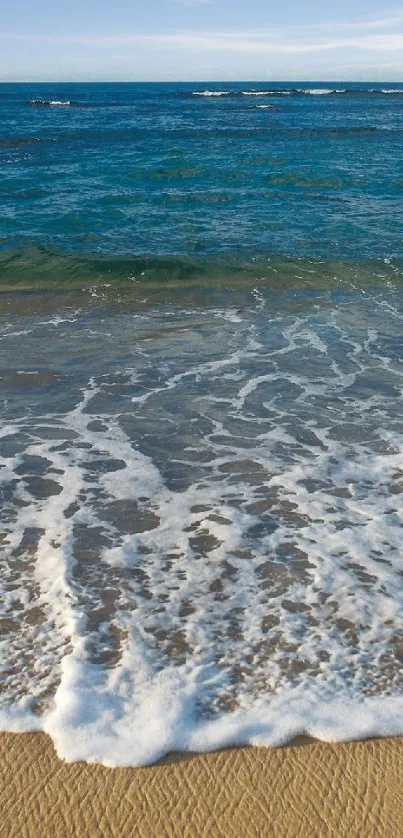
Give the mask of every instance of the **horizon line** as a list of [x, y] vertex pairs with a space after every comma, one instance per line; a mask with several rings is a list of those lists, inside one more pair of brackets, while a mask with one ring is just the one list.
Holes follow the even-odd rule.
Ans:
[[296, 77], [287, 79], [275, 78], [233, 78], [229, 79], [217, 78], [187, 79], [183, 78], [179, 79], [79, 79], [45, 79], [41, 78], [23, 79], [0, 79], [0, 84], [168, 84], [202, 84], [206, 83], [213, 84], [262, 83], [289, 84], [293, 82], [306, 83], [337, 83], [342, 82], [348, 84], [403, 84], [403, 79], [388, 79], [358, 78], [352, 78], [346, 79], [334, 77], [318, 78], [306, 78]]

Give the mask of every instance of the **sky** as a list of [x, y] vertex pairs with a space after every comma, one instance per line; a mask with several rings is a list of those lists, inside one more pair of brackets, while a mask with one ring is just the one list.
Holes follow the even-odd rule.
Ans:
[[403, 2], [393, 6], [382, 5], [379, 0], [342, 0], [325, 8], [324, 0], [140, 0], [64, 0], [15, 0], [4, 5], [1, 14], [0, 45], [0, 81], [99, 81], [252, 80], [336, 80], [403, 81]]

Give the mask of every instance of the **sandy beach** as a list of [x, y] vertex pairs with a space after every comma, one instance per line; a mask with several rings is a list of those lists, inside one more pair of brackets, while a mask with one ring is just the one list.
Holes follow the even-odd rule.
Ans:
[[182, 836], [192, 838], [219, 836], [267, 836], [323, 838], [327, 836], [348, 836], [397, 838], [403, 834], [403, 813], [401, 803], [403, 776], [403, 739], [388, 739], [330, 745], [302, 738], [291, 746], [276, 749], [242, 748], [201, 755], [172, 755], [156, 766], [145, 768], [110, 769], [96, 765], [64, 763], [57, 758], [51, 740], [43, 734], [0, 734], [0, 749], [2, 836], [21, 838], [80, 836]]

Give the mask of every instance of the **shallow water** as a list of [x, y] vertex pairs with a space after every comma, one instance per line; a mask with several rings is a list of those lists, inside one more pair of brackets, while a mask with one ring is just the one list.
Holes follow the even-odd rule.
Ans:
[[[308, 257], [276, 255], [277, 232], [271, 240], [253, 187], [245, 195], [245, 213], [231, 215], [235, 231], [249, 214], [260, 212], [259, 247], [253, 256], [253, 236], [233, 244], [215, 209], [209, 209], [211, 239], [196, 259], [167, 211], [164, 224], [173, 234], [153, 249], [154, 222], [144, 229], [148, 252], [135, 248], [137, 218], [128, 236], [99, 208], [99, 219], [109, 232], [98, 251], [81, 249], [59, 213], [35, 202], [39, 240], [26, 215], [8, 217], [20, 240], [7, 239], [0, 258], [0, 372], [3, 396], [0, 441], [1, 541], [1, 726], [6, 729], [44, 729], [52, 735], [61, 756], [111, 764], [145, 764], [174, 749], [201, 750], [240, 742], [279, 743], [305, 731], [327, 740], [403, 732], [402, 670], [403, 638], [401, 535], [403, 519], [402, 390], [402, 268], [393, 256], [400, 248], [396, 228], [382, 216], [383, 197], [373, 215], [382, 234], [373, 243], [373, 260], [367, 258], [370, 213], [359, 233], [315, 255], [314, 216], [300, 195], [298, 225], [279, 223], [285, 253], [302, 226], [309, 228]], [[290, 92], [290, 101], [316, 103], [304, 116], [314, 125], [317, 103], [327, 99], [343, 103], [336, 119], [347, 124], [353, 95]], [[194, 96], [192, 88], [171, 93], [175, 114], [222, 99], [242, 104], [255, 96]], [[27, 105], [35, 94], [15, 85], [20, 105], [59, 132], [62, 106]], [[386, 99], [396, 122], [402, 117], [399, 94], [356, 93], [354, 101], [371, 98], [378, 122]], [[41, 100], [65, 101], [71, 95], [59, 90], [45, 96]], [[20, 172], [29, 173], [39, 160], [25, 157]], [[75, 201], [85, 201], [86, 188], [76, 182]], [[78, 101], [100, 89], [79, 86]], [[364, 209], [369, 192], [359, 189], [356, 200]], [[222, 247], [208, 253], [220, 228]], [[54, 224], [62, 225], [62, 245], [54, 235]], [[83, 223], [92, 229], [95, 216], [83, 214]], [[156, 164], [155, 149], [148, 154], [150, 171]], [[324, 150], [330, 156], [332, 139], [325, 135]], [[292, 206], [293, 182], [283, 208]], [[76, 145], [69, 152], [81, 167]], [[152, 200], [142, 184], [141, 201]], [[153, 100], [154, 122], [162, 117]], [[283, 147], [282, 133], [271, 140]], [[122, 106], [129, 93], [121, 86]], [[156, 148], [165, 142], [156, 131]]]

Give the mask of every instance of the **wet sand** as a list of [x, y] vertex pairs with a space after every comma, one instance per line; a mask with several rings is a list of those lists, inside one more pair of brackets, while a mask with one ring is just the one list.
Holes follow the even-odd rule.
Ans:
[[0, 734], [0, 834], [6, 838], [55, 838], [97, 836], [148, 838], [178, 836], [182, 838], [270, 837], [335, 838], [366, 837], [399, 838], [403, 835], [403, 739], [382, 739], [332, 745], [306, 739], [280, 749], [242, 748], [201, 755], [172, 755], [156, 766], [138, 769], [109, 769], [101, 766], [64, 763], [57, 758], [51, 740], [43, 734]]

